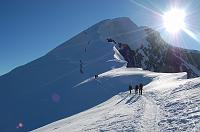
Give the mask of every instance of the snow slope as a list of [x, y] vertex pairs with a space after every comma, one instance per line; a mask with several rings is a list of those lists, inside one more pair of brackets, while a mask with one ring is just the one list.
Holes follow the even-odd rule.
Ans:
[[[126, 65], [126, 63], [123, 58], [114, 46], [114, 44], [107, 43], [107, 33], [109, 32], [115, 36], [120, 33], [124, 34], [132, 29], [138, 28], [129, 18], [118, 18], [116, 19], [102, 21], [82, 32], [77, 35], [76, 36], [60, 45], [45, 55], [38, 59], [19, 67], [0, 77], [0, 86], [1, 90], [0, 95], [0, 102], [2, 106], [0, 110], [1, 123], [0, 131], [13, 131], [11, 132], [20, 131], [28, 131], [45, 125], [55, 121], [75, 114], [95, 106], [105, 101], [114, 95], [122, 91], [126, 89], [121, 89], [111, 90], [109, 93], [101, 89], [90, 87], [83, 89], [78, 87], [74, 88], [75, 85], [91, 77], [94, 77], [95, 74], [99, 74], [110, 70], [116, 68]], [[82, 62], [82, 66], [83, 74], [80, 73], [80, 59]], [[23, 128], [18, 128], [18, 124], [23, 124]], [[100, 97], [96, 100], [96, 95], [97, 93]], [[124, 25], [129, 24], [128, 28]]]
[[98, 83], [100, 88], [106, 90], [122, 88], [127, 88], [127, 85], [131, 83], [134, 85], [141, 82], [145, 84], [144, 88], [144, 92], [142, 96], [137, 95], [133, 94], [130, 95], [128, 91], [119, 93], [103, 103], [88, 110], [62, 120], [52, 123], [48, 125], [35, 130], [32, 132], [61, 132], [68, 131], [72, 132], [83, 131], [137, 131], [154, 132], [159, 131], [163, 132], [170, 131], [189, 131], [200, 131], [200, 79], [198, 78], [186, 80], [186, 73], [156, 73], [140, 70], [142, 69], [126, 68], [122, 67], [122, 68], [115, 69], [101, 74], [97, 80], [93, 79], [89, 79], [83, 82], [75, 87], [90, 87], [94, 85], [92, 84]]

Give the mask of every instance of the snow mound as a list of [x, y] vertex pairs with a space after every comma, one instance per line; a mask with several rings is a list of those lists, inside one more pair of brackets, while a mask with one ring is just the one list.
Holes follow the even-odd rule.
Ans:
[[[50, 124], [41, 128], [35, 130], [32, 132], [58, 132], [69, 131], [73, 132], [82, 131], [153, 131], [162, 131], [160, 132], [169, 131], [198, 131], [200, 128], [200, 115], [199, 117], [200, 109], [200, 95], [198, 94], [200, 91], [200, 82], [199, 78], [187, 80], [186, 77], [186, 73], [155, 73], [147, 71], [143, 71], [142, 69], [126, 68], [124, 67], [116, 69], [100, 74], [97, 80], [93, 78], [86, 80], [78, 85], [77, 87], [94, 87], [94, 84], [98, 84], [100, 88], [106, 91], [110, 92], [110, 88], [111, 90], [117, 89], [124, 88], [124, 92], [121, 92], [103, 103], [88, 110], [67, 118]], [[131, 96], [127, 90], [127, 85], [131, 83], [135, 85], [141, 82], [145, 84], [144, 88], [144, 92], [142, 96], [131, 94]]]

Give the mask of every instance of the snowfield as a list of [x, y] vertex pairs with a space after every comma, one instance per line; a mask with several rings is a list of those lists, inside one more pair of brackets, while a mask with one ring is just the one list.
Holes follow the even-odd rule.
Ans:
[[[128, 62], [124, 58], [119, 51], [119, 46], [115, 43], [108, 43], [107, 39], [112, 38], [118, 42], [128, 44], [132, 49], [137, 50], [140, 46], [149, 47], [150, 43], [147, 40], [144, 28], [139, 27], [128, 18], [118, 18], [114, 19], [109, 19], [98, 23], [65, 42], [38, 59], [19, 67], [0, 77], [0, 105], [1, 103], [0, 115], [1, 119], [0, 124], [0, 132], [24, 132], [32, 130], [35, 132], [60, 132], [93, 131], [129, 131], [154, 132], [159, 131], [163, 132], [170, 131], [200, 131], [200, 78], [188, 79], [186, 73], [157, 73], [143, 70], [139, 68], [126, 68]], [[144, 91], [143, 96], [135, 95], [134, 92], [130, 95], [128, 89], [129, 84], [134, 86], [140, 83], [144, 83]], [[144, 60], [150, 59], [141, 49], [139, 53], [144, 56]], [[188, 64], [187, 66], [194, 70], [198, 69]], [[164, 58], [157, 54], [156, 58]], [[98, 74], [97, 80], [93, 77]], [[152, 53], [151, 58], [155, 56]], [[145, 61], [141, 63], [144, 65]]]
[[75, 115], [59, 121], [50, 124], [35, 130], [32, 132], [63, 132], [70, 131], [68, 132], [89, 131], [129, 131], [154, 132], [159, 131], [163, 132], [170, 131], [189, 131], [187, 132], [193, 131], [195, 132], [200, 130], [200, 78], [190, 79], [186, 79], [186, 73], [157, 73], [146, 71], [136, 68], [127, 68], [123, 67], [121, 68], [117, 68], [101, 74], [97, 79], [90, 78], [73, 87], [75, 88], [82, 87], [91, 87], [103, 89], [108, 91], [118, 89], [127, 89], [128, 91], [128, 86], [130, 83], [135, 86], [136, 84], [141, 83], [145, 84], [144, 89], [143, 95], [135, 95], [134, 91], [130, 96], [129, 91], [122, 92], [114, 96], [108, 100], [101, 104], [90, 109]]

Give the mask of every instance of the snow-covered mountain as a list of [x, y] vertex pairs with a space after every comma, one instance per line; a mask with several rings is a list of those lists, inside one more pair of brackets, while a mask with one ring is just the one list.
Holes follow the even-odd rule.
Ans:
[[[139, 73], [139, 77], [127, 79], [123, 79], [122, 73], [117, 74], [118, 78], [122, 79], [120, 84], [115, 82], [109, 83], [109, 78], [113, 78], [115, 81], [115, 76], [101, 79], [105, 79], [103, 85], [97, 81], [87, 81], [89, 80], [93, 80], [94, 76], [110, 71], [114, 69], [126, 66], [140, 66], [143, 68], [157, 71], [153, 66], [163, 67], [158, 62], [154, 63], [154, 60], [159, 60], [161, 53], [167, 53], [160, 50], [168, 49], [170, 46], [162, 41], [158, 40], [158, 37], [151, 36], [152, 33], [149, 34], [146, 27], [139, 27], [128, 18], [117, 18], [102, 21], [98, 23], [62, 44], [48, 53], [44, 56], [25, 65], [19, 67], [0, 77], [0, 86], [1, 90], [0, 97], [0, 102], [2, 106], [0, 110], [1, 123], [0, 131], [26, 131], [34, 129], [63, 118], [68, 117], [93, 107], [104, 102], [118, 93], [127, 91], [127, 84], [130, 83], [143, 82], [146, 84], [151, 82], [151, 78], [147, 77], [143, 74]], [[199, 72], [197, 66], [182, 57], [177, 54], [173, 54], [175, 55], [196, 74]], [[115, 43], [108, 43], [107, 38], [115, 39]], [[191, 52], [186, 49], [187, 53], [193, 53], [198, 56], [200, 52]], [[157, 48], [155, 44], [165, 46], [161, 48]], [[126, 76], [132, 76], [132, 71], [130, 75], [127, 72]], [[149, 54], [145, 54], [146, 47]], [[121, 48], [118, 43], [123, 43]], [[139, 55], [142, 59], [137, 59]], [[158, 51], [153, 52], [156, 48]], [[131, 61], [134, 65], [130, 65]], [[135, 54], [131, 55], [133, 51]], [[151, 61], [153, 64], [149, 65]], [[105, 87], [104, 85], [109, 85]], [[119, 73], [115, 70], [116, 73]]]
[[[65, 117], [70, 116], [77, 113], [97, 105], [97, 104], [101, 103], [122, 90], [114, 90], [109, 92], [93, 87], [82, 89], [73, 87], [77, 84], [88, 78], [106, 71], [125, 65], [127, 62], [117, 59], [123, 58], [116, 49], [113, 44], [108, 44], [103, 36], [104, 35], [102, 31], [104, 27], [102, 27], [106, 22], [112, 20], [107, 20], [99, 23], [84, 31], [51, 51], [44, 56], [34, 61], [19, 67], [0, 77], [0, 86], [1, 90], [0, 95], [0, 101], [2, 106], [0, 110], [1, 123], [0, 131], [6, 132], [23, 131], [31, 130]], [[23, 128], [17, 129], [19, 123], [23, 123]], [[95, 97], [100, 96], [99, 99]], [[81, 69], [83, 73], [80, 72]]]

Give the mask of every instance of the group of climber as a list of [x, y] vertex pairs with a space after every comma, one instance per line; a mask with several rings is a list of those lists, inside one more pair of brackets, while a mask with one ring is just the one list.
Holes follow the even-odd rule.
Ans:
[[[138, 90], [139, 91], [139, 95], [142, 95], [143, 88], [143, 84], [141, 82], [140, 84], [135, 86], [134, 91], [135, 89], [135, 94], [138, 94]], [[132, 85], [129, 85], [129, 90], [131, 95], [131, 92], [133, 89]]]

